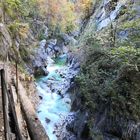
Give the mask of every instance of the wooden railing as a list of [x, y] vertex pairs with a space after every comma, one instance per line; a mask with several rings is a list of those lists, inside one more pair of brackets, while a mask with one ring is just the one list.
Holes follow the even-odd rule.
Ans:
[[8, 90], [6, 85], [5, 74], [4, 69], [2, 69], [1, 71], [0, 69], [1, 81], [1, 86], [2, 98], [3, 114], [4, 124], [4, 128], [5, 140], [12, 140], [10, 128], [10, 121], [8, 116], [9, 112], [9, 108], [10, 109], [12, 114], [14, 123], [12, 124], [15, 124], [14, 128], [15, 126], [16, 139], [18, 140], [22, 140], [22, 136], [20, 132], [18, 123], [14, 104], [13, 96], [10, 91], [11, 90]]
[[[19, 83], [18, 87], [17, 87], [15, 78], [13, 78], [14, 81], [12, 85], [8, 85], [9, 89], [8, 91], [7, 87], [7, 83], [6, 81], [4, 69], [2, 69], [1, 71], [0, 69], [1, 83], [2, 101], [3, 110], [4, 126], [5, 140], [12, 140], [11, 130], [12, 130], [14, 126], [14, 132], [16, 137], [16, 140], [25, 140], [26, 138], [22, 135], [22, 131], [21, 124], [17, 123], [19, 122], [19, 118], [17, 118], [17, 103], [20, 107], [22, 116], [24, 121], [25, 121], [27, 129], [27, 133], [28, 133], [31, 140], [49, 140], [48, 136], [45, 131], [45, 130], [41, 124], [41, 123], [37, 118], [37, 116], [35, 110], [32, 105], [31, 102], [26, 95], [26, 91], [23, 88], [21, 83], [19, 81]], [[12, 115], [12, 120], [14, 125], [11, 129], [10, 123], [9, 116], [9, 110], [12, 112], [10, 112]], [[19, 91], [15, 93], [12, 90], [13, 85], [14, 85], [15, 89], [17, 88]], [[15, 101], [15, 96], [17, 97], [17, 101]]]

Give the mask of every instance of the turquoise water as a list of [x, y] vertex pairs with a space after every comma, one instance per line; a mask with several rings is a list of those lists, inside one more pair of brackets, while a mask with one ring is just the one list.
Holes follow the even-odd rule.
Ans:
[[[61, 98], [61, 96], [55, 93], [52, 93], [50, 89], [47, 84], [47, 81], [51, 78], [53, 78], [54, 82], [57, 81], [61, 82], [62, 79], [61, 78], [59, 74], [54, 71], [59, 70], [60, 70], [64, 68], [66, 66], [59, 65], [59, 66], [55, 64], [54, 65], [48, 66], [49, 75], [47, 76], [42, 77], [37, 80], [37, 89], [40, 96], [44, 98], [40, 101], [40, 103], [38, 107], [38, 116], [48, 135], [50, 139], [51, 140], [57, 140], [57, 137], [53, 133], [55, 124], [61, 121], [63, 117], [67, 116], [70, 111], [70, 104], [67, 104], [64, 99], [65, 98]], [[48, 123], [46, 122], [46, 118], [50, 120], [50, 122]]]

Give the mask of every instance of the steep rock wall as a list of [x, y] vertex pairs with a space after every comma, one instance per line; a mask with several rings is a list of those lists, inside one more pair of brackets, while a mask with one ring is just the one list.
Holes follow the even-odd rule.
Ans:
[[[79, 57], [81, 64], [81, 71], [80, 75], [76, 78], [76, 85], [71, 89], [74, 94], [72, 97], [73, 103], [72, 110], [76, 112], [76, 119], [72, 123], [68, 125], [67, 129], [72, 132], [76, 135], [78, 140], [92, 140], [90, 139], [97, 140], [140, 140], [139, 124], [140, 120], [139, 115], [139, 88], [140, 84], [138, 79], [140, 75], [139, 68], [139, 64], [140, 52], [139, 47], [140, 43], [138, 38], [139, 38], [140, 29], [139, 18], [140, 9], [139, 11], [140, 3], [136, 0], [133, 1], [105, 0], [102, 1], [97, 1], [96, 3], [95, 10], [93, 14], [90, 18], [84, 30], [79, 39], [79, 50], [82, 50], [82, 58], [80, 53]], [[131, 101], [134, 99], [136, 101]]]

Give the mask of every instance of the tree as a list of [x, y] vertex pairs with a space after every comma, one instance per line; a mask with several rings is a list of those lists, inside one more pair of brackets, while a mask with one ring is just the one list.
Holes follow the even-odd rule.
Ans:
[[76, 0], [75, 6], [75, 10], [78, 15], [80, 12], [80, 16], [79, 17], [83, 19], [89, 15], [90, 15], [90, 11], [93, 3], [92, 0], [78, 0], [77, 2]]
[[50, 27], [51, 25], [53, 29], [60, 27], [59, 28], [63, 31], [69, 31], [73, 30], [76, 26], [75, 19], [76, 21], [76, 16], [74, 8], [74, 3], [70, 1], [64, 0], [38, 0], [38, 4], [39, 6], [40, 12], [43, 18], [46, 18], [47, 22]]

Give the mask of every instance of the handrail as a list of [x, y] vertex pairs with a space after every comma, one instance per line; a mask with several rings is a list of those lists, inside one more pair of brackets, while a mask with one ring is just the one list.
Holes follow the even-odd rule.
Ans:
[[10, 129], [10, 127], [8, 117], [8, 103], [9, 103], [13, 117], [15, 126], [17, 140], [23, 140], [22, 138], [21, 131], [20, 133], [18, 122], [16, 113], [14, 103], [13, 96], [10, 91], [7, 90], [7, 88], [5, 78], [5, 73], [3, 68], [1, 71], [0, 69], [1, 80], [1, 84], [2, 98], [3, 114], [4, 122], [4, 126], [5, 140], [11, 140]]
[[[16, 139], [19, 140], [23, 140], [24, 138], [24, 136], [22, 136], [21, 131], [20, 129], [16, 112], [16, 108], [14, 100], [14, 95], [12, 90], [12, 86], [10, 85], [9, 84], [10, 90], [7, 89], [7, 87], [5, 77], [5, 73], [3, 68], [2, 70], [0, 70], [1, 81], [2, 99], [3, 106], [3, 110], [4, 126], [5, 140], [12, 140], [11, 136], [10, 125], [8, 117], [9, 112], [8, 111], [9, 107], [11, 110], [11, 114], [12, 112], [13, 119], [15, 126], [15, 131]], [[28, 97], [26, 97], [24, 89], [22, 92], [22, 86], [19, 82], [20, 91], [18, 92], [19, 94], [19, 96], [17, 97], [20, 102], [21, 111], [24, 119], [27, 125], [27, 130], [29, 134], [30, 139], [33, 140], [49, 140], [48, 136], [45, 131], [45, 130], [41, 124], [41, 122], [40, 121], [36, 121], [35, 118], [37, 118], [37, 116], [34, 109], [33, 110], [33, 106], [29, 106], [32, 107], [32, 112], [29, 111], [27, 104], [30, 105], [31, 105], [31, 103], [28, 99]], [[17, 88], [15, 81], [14, 79], [15, 88]]]

